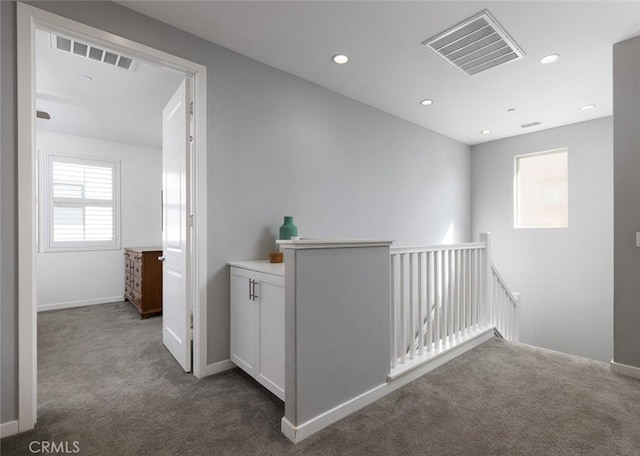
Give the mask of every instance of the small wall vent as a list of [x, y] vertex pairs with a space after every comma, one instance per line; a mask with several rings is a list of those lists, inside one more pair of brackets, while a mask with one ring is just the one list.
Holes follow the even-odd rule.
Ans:
[[525, 124], [521, 125], [521, 128], [529, 128], [535, 126], [541, 125], [541, 122], [535, 121], [536, 122], [532, 122]]
[[477, 15], [438, 35], [421, 43], [445, 61], [466, 74], [471, 76], [506, 63], [524, 58], [525, 54], [515, 43], [513, 39], [508, 35], [486, 9]]
[[65, 52], [120, 68], [131, 71], [135, 71], [138, 62], [133, 59], [99, 47], [72, 39], [57, 35], [51, 33], [51, 39], [50, 43], [52, 48]]

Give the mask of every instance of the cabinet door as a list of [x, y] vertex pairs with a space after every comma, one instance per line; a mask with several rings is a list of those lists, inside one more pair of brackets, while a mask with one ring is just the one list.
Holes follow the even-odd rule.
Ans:
[[284, 400], [285, 362], [284, 331], [284, 278], [265, 274], [256, 274], [259, 281], [257, 292], [260, 301], [259, 320], [259, 349], [258, 378], [261, 383], [282, 400]]
[[232, 267], [231, 271], [231, 283], [230, 336], [231, 360], [239, 367], [254, 376], [257, 372], [256, 365], [258, 350], [258, 321], [259, 299], [251, 300], [251, 280], [256, 276], [254, 272]]

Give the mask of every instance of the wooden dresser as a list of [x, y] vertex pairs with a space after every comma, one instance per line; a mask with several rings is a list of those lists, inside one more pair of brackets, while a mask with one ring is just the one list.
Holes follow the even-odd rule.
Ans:
[[146, 248], [130, 247], [125, 249], [125, 290], [124, 299], [130, 301], [136, 308], [143, 319], [162, 312], [162, 262], [158, 259], [163, 253], [161, 249], [155, 248]]

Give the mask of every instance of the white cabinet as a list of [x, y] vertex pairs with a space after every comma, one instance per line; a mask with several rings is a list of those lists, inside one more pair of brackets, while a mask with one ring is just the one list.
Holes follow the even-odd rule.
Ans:
[[[231, 263], [231, 325], [230, 330], [231, 360], [279, 398], [284, 400], [284, 381], [285, 377], [284, 354], [284, 287], [283, 266], [260, 262]], [[265, 270], [275, 272], [282, 275], [260, 272]], [[239, 263], [245, 267], [236, 267]]]

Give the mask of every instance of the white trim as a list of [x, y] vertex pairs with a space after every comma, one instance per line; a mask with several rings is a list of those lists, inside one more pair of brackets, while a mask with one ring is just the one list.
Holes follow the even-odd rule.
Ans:
[[453, 244], [447, 244], [424, 246], [392, 246], [390, 249], [390, 254], [416, 253], [423, 252], [431, 252], [453, 250], [471, 250], [484, 249], [487, 245], [481, 242], [479, 243]]
[[217, 374], [234, 368], [237, 366], [229, 359], [222, 361], [211, 364], [206, 365], [202, 371], [202, 375], [198, 378]]
[[295, 443], [297, 443], [326, 427], [374, 402], [390, 392], [388, 382], [378, 386], [329, 410], [318, 416], [296, 427], [291, 424], [285, 417], [282, 418], [281, 425], [281, 430], [285, 436]]
[[281, 247], [287, 249], [317, 249], [340, 248], [371, 247], [383, 246], [386, 247], [390, 246], [394, 242], [393, 240], [379, 239], [332, 239], [310, 238], [303, 238], [295, 240], [276, 240], [276, 243]]
[[475, 337], [464, 342], [445, 353], [405, 373], [354, 398], [296, 427], [283, 416], [281, 423], [281, 432], [293, 442], [297, 443], [330, 425], [374, 402], [453, 359], [493, 338], [493, 326]]
[[640, 367], [637, 367], [624, 364], [618, 363], [612, 360], [610, 364], [610, 370], [614, 373], [634, 378], [640, 379]]
[[36, 289], [35, 252], [36, 221], [34, 204], [36, 200], [35, 181], [35, 124], [33, 120], [35, 109], [35, 74], [33, 70], [35, 65], [35, 20], [31, 12], [33, 8], [18, 2], [17, 7], [17, 41], [18, 151], [18, 243], [18, 408], [19, 433], [33, 429], [36, 421], [37, 366], [36, 319]]
[[[415, 355], [414, 359], [406, 359], [404, 364], [399, 364], [396, 368], [392, 370], [388, 377], [389, 382], [395, 380], [416, 370], [421, 371], [421, 375], [443, 364], [465, 352], [487, 341], [494, 337], [494, 325], [482, 330], [472, 335], [462, 339], [459, 344], [451, 348], [446, 348], [439, 352], [426, 352], [424, 356]], [[423, 366], [429, 366], [428, 370], [422, 372]], [[465, 347], [462, 351], [456, 350], [460, 347]]]
[[19, 431], [19, 423], [16, 419], [16, 421], [10, 421], [5, 423], [1, 423], [0, 426], [0, 438], [2, 438], [14, 435], [18, 433]]
[[191, 246], [192, 250], [191, 259], [192, 296], [194, 300], [193, 357], [193, 374], [198, 378], [204, 377], [208, 367], [207, 348], [207, 287], [208, 281], [207, 258], [207, 234], [208, 230], [207, 211], [207, 181], [207, 81], [206, 66], [196, 65], [197, 70], [194, 80], [193, 88], [194, 118], [194, 153], [192, 167], [195, 171], [191, 177], [192, 212], [194, 216], [192, 224], [193, 234], [191, 238]]
[[37, 308], [37, 312], [43, 312], [47, 311], [71, 308], [103, 304], [118, 302], [123, 302], [123, 295], [118, 295], [118, 296], [98, 298], [83, 300], [38, 305]]
[[190, 61], [20, 2], [17, 5], [17, 32], [18, 160], [18, 269], [18, 371], [19, 391], [18, 400], [19, 432], [33, 429], [36, 419], [37, 375], [36, 310], [36, 280], [35, 259], [37, 230], [35, 212], [36, 191], [35, 163], [35, 29], [37, 28], [87, 39], [138, 59], [143, 59], [159, 65], [172, 68], [192, 77], [194, 81], [194, 158], [196, 170], [191, 180], [195, 189], [193, 207], [195, 223], [193, 227], [191, 284], [194, 313], [194, 376], [203, 377], [207, 359], [206, 327], [207, 323], [207, 164], [207, 122], [206, 67]]

